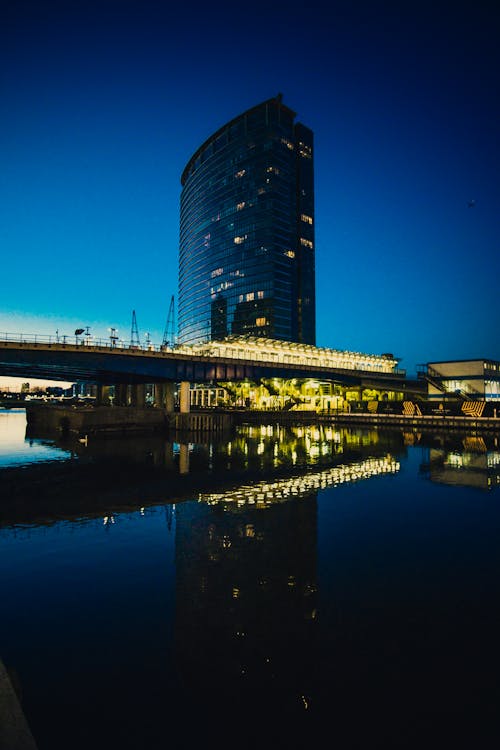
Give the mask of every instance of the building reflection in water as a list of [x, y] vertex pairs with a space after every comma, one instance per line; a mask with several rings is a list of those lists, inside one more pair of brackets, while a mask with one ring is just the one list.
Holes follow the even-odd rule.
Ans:
[[[176, 648], [178, 667], [186, 697], [203, 705], [210, 714], [218, 708], [232, 712], [233, 717], [244, 717], [247, 729], [256, 722], [256, 716], [248, 711], [258, 711], [258, 722], [266, 714], [285, 716], [294, 720], [315, 708], [314, 685], [318, 669], [317, 638], [318, 607], [317, 594], [317, 490], [399, 471], [399, 463], [388, 453], [323, 467], [314, 465], [343, 452], [346, 443], [341, 439], [334, 441], [315, 429], [311, 432], [300, 428], [286, 433], [292, 440], [279, 440], [275, 451], [272, 442], [273, 433], [242, 434], [230, 443], [228, 454], [233, 468], [240, 463], [281, 462], [286, 454], [293, 470], [291, 475], [245, 483], [225, 490], [198, 493], [198, 501], [176, 505]], [[309, 458], [300, 472], [297, 466], [298, 455]], [[359, 436], [352, 441], [352, 447], [360, 448]], [[213, 451], [210, 459], [217, 461]]]
[[485, 436], [467, 436], [458, 441], [442, 440], [441, 444], [430, 446], [427, 450], [427, 459], [422, 468], [427, 473], [431, 481], [455, 486], [466, 486], [486, 490], [490, 490], [500, 485], [500, 453], [497, 437]]

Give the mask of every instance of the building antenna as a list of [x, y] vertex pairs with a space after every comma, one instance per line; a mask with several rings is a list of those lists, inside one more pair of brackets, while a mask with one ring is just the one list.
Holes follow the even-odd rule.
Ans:
[[135, 309], [134, 311], [133, 309], [132, 316], [131, 333], [130, 338], [130, 342], [131, 346], [140, 346], [140, 342]]
[[165, 346], [174, 346], [175, 342], [175, 318], [174, 297], [172, 294], [168, 314], [165, 329], [164, 331], [162, 345]]

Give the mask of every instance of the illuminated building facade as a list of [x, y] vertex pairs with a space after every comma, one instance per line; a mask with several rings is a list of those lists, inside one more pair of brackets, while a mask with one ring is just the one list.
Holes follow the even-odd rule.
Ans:
[[182, 175], [180, 234], [178, 315], [179, 339], [180, 344], [194, 344], [223, 339], [230, 335], [248, 335], [311, 344], [315, 344], [315, 287], [313, 135], [310, 129], [295, 121], [295, 112], [284, 105], [280, 95], [248, 110], [222, 127], [200, 146], [189, 161]]
[[488, 402], [493, 402], [500, 405], [500, 362], [486, 359], [447, 361], [427, 363], [424, 374], [428, 382], [428, 400], [440, 400], [447, 395], [452, 396], [457, 395], [463, 398]]

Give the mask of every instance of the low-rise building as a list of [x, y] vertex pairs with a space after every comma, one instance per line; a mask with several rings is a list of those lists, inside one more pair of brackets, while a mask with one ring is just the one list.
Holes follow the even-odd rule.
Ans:
[[500, 362], [488, 359], [462, 360], [426, 363], [421, 374], [426, 378], [428, 385], [428, 400], [441, 400], [445, 397], [455, 396], [461, 399], [489, 401], [500, 404]]

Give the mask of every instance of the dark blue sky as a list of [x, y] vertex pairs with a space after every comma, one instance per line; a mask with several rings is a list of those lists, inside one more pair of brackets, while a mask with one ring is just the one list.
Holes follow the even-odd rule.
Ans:
[[483, 356], [500, 359], [499, 256], [499, 22], [492, 3], [336, 3], [190, 3], [171, 5], [153, 1], [51, 2], [3, 1], [0, 19], [0, 227], [1, 279], [0, 330], [72, 333], [75, 327], [89, 325], [94, 334], [106, 336], [112, 325], [128, 340], [134, 308], [141, 336], [148, 332], [160, 344], [172, 293], [177, 297], [180, 173], [195, 149], [221, 125], [251, 106], [282, 91], [285, 102], [315, 134], [317, 345], [374, 353], [393, 352], [411, 374], [419, 362]]

